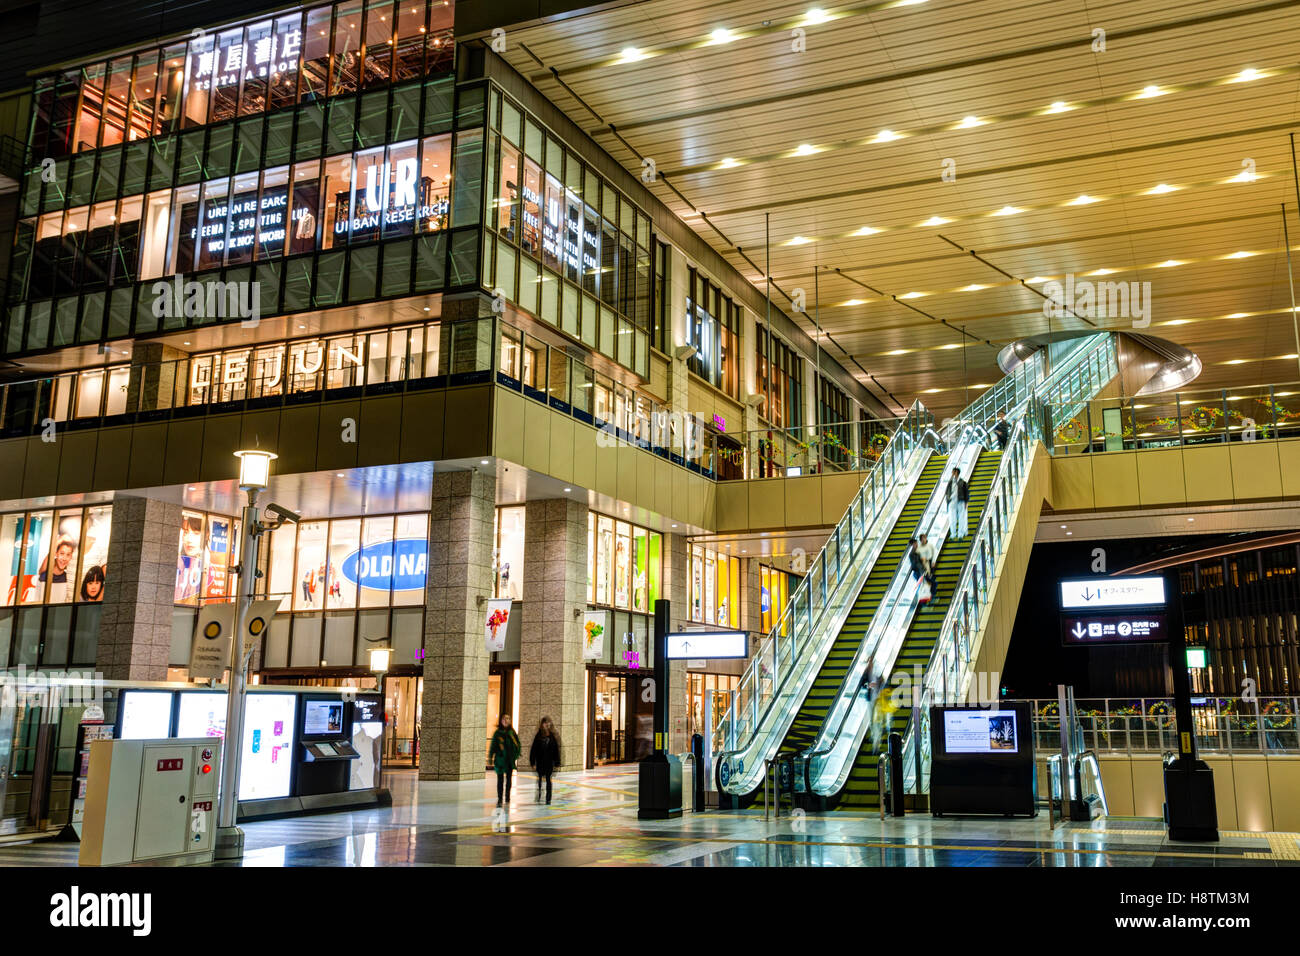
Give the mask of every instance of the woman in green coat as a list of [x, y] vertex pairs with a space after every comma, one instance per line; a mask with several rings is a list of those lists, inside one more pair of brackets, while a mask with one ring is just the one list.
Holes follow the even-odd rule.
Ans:
[[511, 726], [511, 718], [509, 714], [502, 714], [499, 719], [498, 728], [492, 738], [489, 755], [497, 778], [497, 806], [502, 807], [502, 794], [504, 781], [504, 801], [509, 802], [512, 778], [516, 762], [521, 752], [521, 743], [516, 733]]

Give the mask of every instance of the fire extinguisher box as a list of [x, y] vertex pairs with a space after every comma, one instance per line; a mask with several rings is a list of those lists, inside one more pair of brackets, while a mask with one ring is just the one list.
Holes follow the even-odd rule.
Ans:
[[85, 866], [125, 865], [135, 863], [189, 864], [211, 862], [215, 832], [221, 740], [212, 738], [182, 739], [104, 740], [91, 743], [85, 808], [79, 864]]

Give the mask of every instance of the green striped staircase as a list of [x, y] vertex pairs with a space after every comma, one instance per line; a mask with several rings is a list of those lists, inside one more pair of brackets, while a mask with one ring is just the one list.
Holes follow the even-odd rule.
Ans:
[[928, 503], [935, 486], [944, 474], [947, 457], [932, 454], [897, 520], [804, 701], [779, 749], [777, 754], [795, 754], [812, 746], [876, 610], [906, 554], [910, 538]]
[[[892, 692], [895, 676], [905, 673], [913, 678], [913, 666], [924, 671], [936, 642], [953, 594], [987, 503], [991, 486], [1001, 461], [1001, 452], [985, 451], [981, 453], [969, 481], [968, 537], [962, 540], [947, 539], [939, 553], [935, 568], [937, 584], [936, 592], [928, 607], [917, 610], [882, 694]], [[837, 809], [856, 810], [879, 810], [877, 755], [873, 750], [872, 734], [867, 731], [853, 767], [835, 805]], [[881, 737], [886, 740], [889, 733], [905, 734], [911, 714], [911, 706], [902, 706], [892, 715], [889, 731]], [[910, 527], [914, 525], [927, 501], [922, 500]], [[880, 560], [876, 568], [897, 567], [897, 561], [890, 564]], [[875, 600], [881, 597], [889, 582], [884, 579]], [[851, 647], [844, 658], [845, 669], [852, 657]], [[908, 536], [905, 532], [902, 537], [905, 548]], [[827, 692], [834, 695], [837, 684]], [[907, 505], [912, 507], [915, 496]]]

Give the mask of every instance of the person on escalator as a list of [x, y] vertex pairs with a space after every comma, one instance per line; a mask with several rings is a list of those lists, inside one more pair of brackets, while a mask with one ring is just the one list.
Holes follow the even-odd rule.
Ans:
[[999, 444], [999, 450], [1005, 450], [1009, 441], [1010, 433], [1010, 426], [1006, 419], [1006, 411], [999, 411], [997, 422], [993, 428], [993, 432], [997, 439]]
[[932, 599], [937, 588], [937, 583], [935, 575], [935, 563], [937, 559], [937, 553], [933, 544], [928, 542], [926, 534], [922, 533], [916, 549], [916, 553], [923, 563], [925, 584], [929, 587], [922, 586], [922, 603], [927, 603]]
[[946, 498], [950, 513], [950, 523], [951, 537], [955, 540], [965, 539], [969, 533], [967, 512], [969, 499], [969, 487], [967, 482], [962, 479], [959, 468], [955, 466], [952, 469], [946, 492]]

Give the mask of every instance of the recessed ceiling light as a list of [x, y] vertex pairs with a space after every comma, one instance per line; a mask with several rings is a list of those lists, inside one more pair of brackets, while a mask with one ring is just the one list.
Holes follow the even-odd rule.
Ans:
[[480, 464], [485, 466], [489, 464], [489, 460], [485, 459], [481, 460]]
[[818, 24], [831, 19], [830, 15], [825, 11], [819, 8], [814, 8], [805, 13], [804, 22], [810, 24]]
[[853, 298], [841, 304], [844, 306], [857, 306], [865, 304], [865, 300]]
[[1248, 169], [1244, 169], [1235, 176], [1224, 181], [1227, 182], [1241, 182], [1250, 183], [1255, 181], [1261, 175]]
[[1178, 191], [1181, 187], [1176, 186], [1164, 183], [1161, 183], [1146, 191], [1146, 195], [1160, 195]]
[[973, 283], [964, 288], [960, 291], [967, 291], [967, 292], [984, 290], [989, 286], [976, 283]]
[[742, 164], [741, 161], [731, 157], [726, 157], [719, 163], [719, 168], [733, 168]]
[[807, 244], [814, 242], [813, 239], [797, 235], [786, 242], [784, 245], [789, 246], [797, 246]]
[[191, 344], [189, 341], [185, 341], [184, 340], [183, 345], [187, 345], [187, 346]]
[[1170, 259], [1156, 265], [1157, 268], [1168, 268], [1180, 266], [1186, 262]]
[[794, 150], [792, 155], [797, 156], [805, 156], [814, 154], [820, 151], [816, 146], [809, 144], [802, 144]]
[[1226, 318], [1233, 319], [1238, 319], [1247, 317], [1252, 313], [1240, 312], [1236, 312], [1226, 316]]
[[424, 311], [427, 312], [431, 311], [430, 308], [431, 307], [424, 307]]
[[1005, 216], [1014, 215], [1024, 211], [1023, 209], [1011, 205], [1007, 205], [991, 214], [995, 216]]
[[1067, 531], [1066, 534], [1068, 536], [1072, 536], [1073, 532], [1069, 531]]
[[1233, 365], [1245, 364], [1249, 360], [1241, 359], [1235, 359], [1231, 360], [1227, 360], [1220, 364]]
[[297, 327], [301, 330], [307, 329], [306, 328], [306, 326], [301, 324]]
[[883, 355], [892, 356], [908, 354], [914, 351], [913, 349], [900, 348], [880, 353]]
[[1141, 99], [1158, 97], [1164, 95], [1168, 92], [1157, 85], [1152, 84], [1143, 88], [1135, 97]]
[[1161, 325], [1176, 326], [1190, 324], [1191, 320], [1185, 319], [1177, 319], [1173, 320], [1168, 320]]
[[952, 221], [939, 215], [935, 215], [920, 224], [922, 226], [941, 226]]
[[646, 58], [646, 54], [634, 47], [629, 46], [624, 48], [620, 52], [621, 62], [634, 62]]
[[1066, 523], [1059, 526], [1063, 530], [1065, 530], [1067, 527]]
[[1195, 519], [1193, 517], [1189, 517], [1187, 520], [1190, 522], [1194, 522]]
[[1224, 256], [1225, 259], [1241, 259], [1251, 257], [1257, 255], [1257, 253], [1249, 251], [1240, 251]]
[[1027, 283], [1039, 283], [1049, 281], [1049, 277], [1038, 276], [1034, 276], [1024, 280]]
[[735, 39], [730, 30], [723, 28], [717, 28], [710, 33], [710, 41], [717, 44], [730, 42]]
[[977, 116], [969, 115], [957, 124], [955, 128], [964, 129], [977, 127], [985, 124], [985, 121], [980, 120]]
[[863, 226], [849, 235], [862, 238], [863, 237], [873, 235], [881, 232], [884, 230], [868, 226]]
[[1083, 194], [1068, 202], [1067, 205], [1076, 206], [1091, 204], [1100, 201], [1097, 197], [1090, 196], [1087, 194]]
[[962, 343], [951, 343], [940, 346], [939, 345], [939, 349], [944, 350], [948, 350], [957, 349], [962, 347]]
[[571, 487], [565, 487], [564, 490], [565, 493], [569, 493], [573, 490], [572, 489]]
[[1075, 109], [1075, 107], [1063, 101], [1056, 101], [1049, 105], [1044, 112], [1047, 114], [1053, 114], [1065, 112]]
[[193, 491], [197, 489], [193, 486], [189, 486], [188, 489], [189, 491]]
[[882, 129], [872, 141], [877, 143], [890, 142], [902, 138], [902, 134], [896, 132], [888, 129]]
[[676, 529], [679, 526], [676, 524], [672, 524], [672, 528]]
[[336, 473], [336, 477], [341, 478], [345, 477], [344, 473]]
[[900, 299], [913, 299], [923, 297], [927, 294], [926, 293], [913, 291], [904, 294], [898, 297]]
[[1106, 268], [1100, 268], [1086, 274], [1094, 276], [1104, 276], [1113, 274], [1119, 270], [1117, 270]]
[[1246, 68], [1230, 80], [1230, 82], [1247, 82], [1262, 78], [1270, 75], [1251, 68]]

